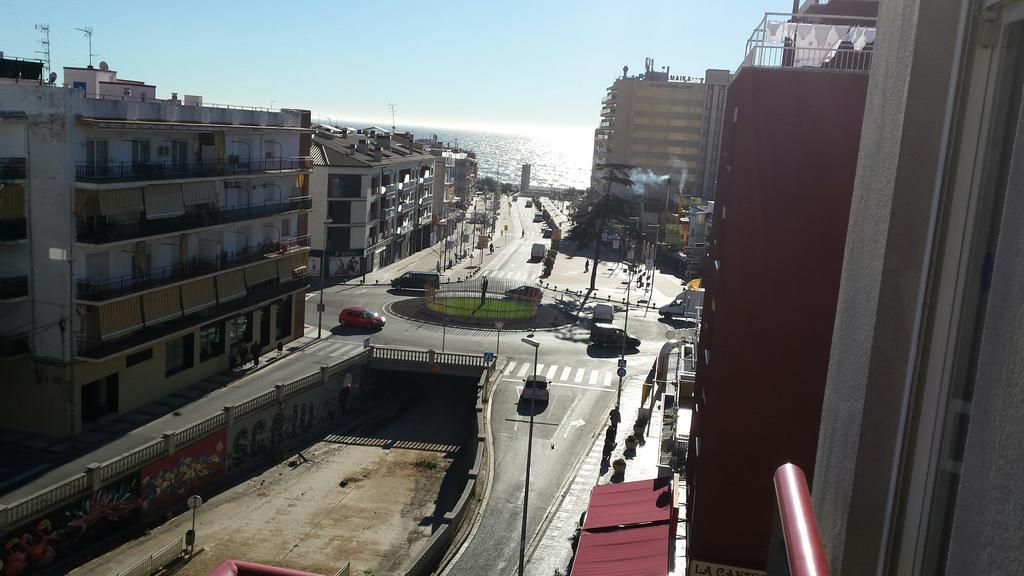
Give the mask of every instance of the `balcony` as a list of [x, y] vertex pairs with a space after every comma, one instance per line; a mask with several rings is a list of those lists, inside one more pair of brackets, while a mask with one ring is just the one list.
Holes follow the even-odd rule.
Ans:
[[207, 207], [200, 207], [181, 216], [168, 218], [150, 219], [141, 218], [118, 221], [101, 216], [78, 221], [77, 232], [77, 240], [84, 243], [99, 244], [179, 232], [187, 230], [255, 219], [301, 210], [309, 210], [311, 206], [311, 197], [290, 198], [284, 202], [243, 207], [218, 209]]
[[28, 354], [30, 350], [29, 345], [29, 333], [26, 333], [0, 338], [0, 358], [9, 359]]
[[[858, 17], [817, 13], [811, 14], [770, 12], [765, 15], [748, 39], [742, 67], [813, 69], [839, 70], [868, 73], [870, 69], [876, 31], [876, 18]], [[826, 38], [825, 45], [819, 43], [819, 38]]]
[[270, 159], [241, 162], [232, 162], [221, 160], [186, 163], [154, 162], [138, 163], [124, 162], [101, 165], [82, 163], [76, 164], [76, 181], [90, 183], [102, 183], [227, 177], [301, 171], [309, 171], [312, 165], [309, 158], [294, 158], [290, 159]]
[[207, 258], [195, 258], [190, 261], [156, 269], [141, 275], [129, 275], [101, 281], [80, 280], [76, 282], [78, 299], [87, 301], [98, 302], [127, 295], [213, 273], [254, 263], [308, 249], [310, 245], [310, 236], [303, 236], [295, 238], [287, 238], [280, 242], [272, 242], [230, 253], [225, 253]]
[[27, 238], [27, 232], [26, 219], [21, 218], [17, 219], [0, 219], [0, 241], [12, 241], [23, 240]]
[[16, 276], [14, 277], [0, 278], [0, 300], [12, 300], [28, 296], [28, 281], [27, 276]]
[[404, 191], [415, 191], [418, 185], [417, 179], [412, 179], [399, 184], [399, 188]]
[[26, 159], [22, 157], [7, 157], [5, 158], [0, 158], [0, 181], [22, 179], [26, 178]]
[[393, 183], [383, 186], [383, 194], [392, 194], [398, 191], [398, 184]]

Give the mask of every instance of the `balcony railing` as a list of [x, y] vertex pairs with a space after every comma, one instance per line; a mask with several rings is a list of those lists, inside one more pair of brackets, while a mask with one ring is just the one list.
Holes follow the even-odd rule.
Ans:
[[294, 171], [311, 170], [311, 161], [307, 158], [285, 158], [233, 162], [220, 160], [196, 162], [192, 163], [148, 162], [143, 163], [125, 162], [105, 164], [96, 164], [80, 163], [76, 165], [76, 181], [96, 183], [198, 178], [226, 177]]
[[398, 184], [394, 183], [383, 186], [383, 193], [387, 194], [391, 194], [396, 192], [398, 189]]
[[0, 299], [7, 300], [28, 296], [28, 280], [27, 276], [16, 276], [14, 277], [0, 278]]
[[[866, 72], [870, 70], [874, 44], [876, 19], [869, 17], [859, 17], [823, 14], [796, 14], [768, 12], [748, 38], [745, 57], [742, 66], [757, 67], [823, 69]], [[824, 45], [818, 40], [826, 37]]]
[[10, 358], [23, 355], [28, 354], [30, 350], [29, 345], [29, 333], [19, 334], [20, 335], [7, 336], [0, 339], [0, 358]]
[[186, 263], [181, 263], [156, 269], [141, 275], [128, 275], [101, 281], [77, 280], [77, 297], [82, 300], [101, 301], [126, 295], [208, 274], [265, 260], [269, 258], [310, 248], [310, 236], [303, 236], [284, 239], [279, 242], [271, 242], [231, 253], [226, 252], [206, 258], [195, 258]]
[[281, 202], [243, 207], [218, 209], [207, 207], [190, 211], [181, 216], [168, 218], [148, 219], [141, 217], [131, 220], [112, 220], [105, 216], [93, 217], [78, 221], [77, 238], [79, 242], [99, 244], [156, 235], [178, 232], [186, 230], [254, 219], [300, 210], [307, 210], [311, 208], [311, 197], [300, 197]]
[[805, 476], [801, 469], [794, 464], [788, 463], [777, 468], [774, 475], [774, 490], [776, 498], [776, 505], [773, 515], [773, 527], [769, 548], [768, 575], [805, 576], [828, 576], [830, 573], [813, 510]]
[[26, 176], [26, 159], [22, 157], [9, 157], [5, 158], [0, 158], [0, 180], [5, 180], [24, 179]]
[[0, 241], [9, 241], [22, 240], [27, 238], [27, 232], [26, 219], [6, 219], [0, 220]]

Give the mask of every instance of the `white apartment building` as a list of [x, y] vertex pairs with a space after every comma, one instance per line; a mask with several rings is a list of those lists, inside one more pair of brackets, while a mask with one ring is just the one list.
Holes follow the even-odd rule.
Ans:
[[0, 424], [2, 428], [59, 436], [72, 435], [107, 414], [129, 411], [233, 366], [242, 348], [257, 343], [265, 351], [302, 334], [308, 251], [309, 112], [300, 110], [265, 110], [203, 106], [201, 96], [157, 98], [155, 86], [121, 79], [104, 64], [99, 68], [65, 68], [65, 85], [34, 82], [0, 83], [0, 167], [0, 230], [0, 363], [7, 376], [0, 380]]
[[435, 208], [433, 199], [435, 158], [414, 141], [412, 134], [396, 134], [377, 128], [358, 130], [320, 126], [313, 137], [310, 152], [313, 169], [310, 189], [312, 196], [312, 225], [310, 231], [315, 252], [326, 251], [329, 276], [365, 274], [432, 245]]

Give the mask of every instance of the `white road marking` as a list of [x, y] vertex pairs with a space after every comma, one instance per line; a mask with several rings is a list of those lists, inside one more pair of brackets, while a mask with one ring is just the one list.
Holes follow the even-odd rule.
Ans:
[[310, 293], [305, 296], [305, 300], [307, 301], [311, 298], [317, 295], [315, 294], [317, 293]]
[[506, 367], [506, 368], [503, 373], [505, 375], [509, 375], [512, 371], [516, 364], [516, 361], [510, 361]]
[[603, 386], [608, 387], [612, 386], [611, 385], [612, 375], [611, 373], [605, 373], [605, 377], [604, 381]]
[[541, 363], [537, 363], [535, 368], [531, 373], [539, 374], [543, 374], [543, 370], [545, 366], [545, 365]]
[[579, 384], [582, 383], [584, 375], [585, 375], [585, 369], [581, 368], [580, 367], [577, 371], [575, 379], [574, 378], [575, 383]]
[[549, 369], [547, 375], [546, 375], [549, 381], [554, 379], [554, 376], [557, 371], [558, 367], [557, 365], [552, 365]]
[[566, 438], [572, 427], [581, 427], [585, 425], [585, 421], [581, 418], [569, 423], [569, 427], [567, 427], [564, 434], [563, 433], [563, 438]]
[[571, 374], [572, 368], [570, 367], [565, 367], [562, 372], [561, 377], [558, 379], [561, 381], [567, 381], [570, 374]]
[[519, 371], [518, 372], [517, 376], [522, 377], [524, 377], [530, 366], [528, 363], [523, 363], [525, 364], [522, 364]]
[[593, 370], [592, 372], [591, 370], [591, 375], [589, 380], [589, 384], [592, 386], [596, 385], [598, 380], [599, 372], [595, 370]]
[[600, 391], [611, 392], [612, 390], [600, 387], [592, 387], [584, 385], [579, 385], [567, 383], [562, 383], [555, 382], [548, 384], [551, 386], [567, 387], [583, 389], [595, 390]]

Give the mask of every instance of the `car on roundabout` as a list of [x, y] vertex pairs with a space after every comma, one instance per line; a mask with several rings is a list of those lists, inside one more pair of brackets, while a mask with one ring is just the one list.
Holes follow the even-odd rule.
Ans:
[[340, 326], [349, 326], [376, 329], [383, 328], [386, 322], [386, 318], [378, 313], [365, 308], [366, 307], [348, 307], [344, 309], [339, 313], [338, 322]]
[[534, 401], [546, 403], [549, 399], [549, 381], [547, 377], [543, 375], [531, 375], [523, 380], [523, 388], [520, 397], [520, 402]]
[[539, 287], [526, 285], [523, 285], [518, 287], [507, 290], [504, 294], [508, 297], [524, 300], [531, 300], [540, 301], [543, 296], [543, 292]]

